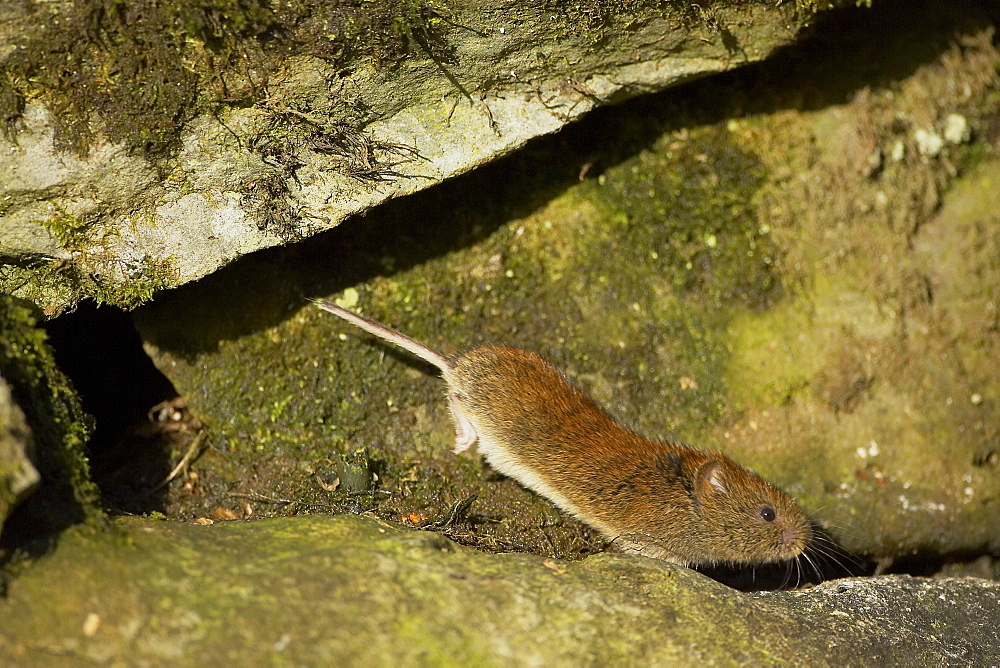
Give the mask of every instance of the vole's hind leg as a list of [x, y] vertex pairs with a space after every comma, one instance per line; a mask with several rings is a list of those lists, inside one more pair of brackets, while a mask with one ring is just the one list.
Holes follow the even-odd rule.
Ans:
[[459, 402], [458, 395], [454, 394], [449, 394], [449, 405], [456, 428], [456, 442], [452, 452], [457, 454], [468, 450], [472, 445], [476, 443], [478, 436], [473, 426], [465, 414]]

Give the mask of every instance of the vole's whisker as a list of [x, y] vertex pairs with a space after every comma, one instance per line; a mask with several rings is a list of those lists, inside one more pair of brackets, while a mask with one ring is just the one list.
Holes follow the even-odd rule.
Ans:
[[810, 563], [821, 580], [825, 579], [821, 574], [825, 569], [820, 566], [824, 564], [832, 566], [846, 574], [858, 573], [864, 570], [864, 564], [854, 555], [840, 546], [822, 532], [816, 532], [808, 549], [804, 551], [801, 557]]
[[822, 571], [817, 562], [813, 558], [809, 550], [805, 550], [799, 557], [806, 562], [816, 576], [821, 583], [825, 578], [823, 576]]

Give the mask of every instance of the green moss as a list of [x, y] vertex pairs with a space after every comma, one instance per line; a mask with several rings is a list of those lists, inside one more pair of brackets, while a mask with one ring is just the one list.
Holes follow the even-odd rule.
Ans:
[[209, 527], [132, 518], [117, 523], [130, 542], [77, 529], [67, 532], [54, 554], [26, 573], [0, 602], [7, 653], [30, 665], [53, 663], [53, 655], [70, 663], [146, 664], [405, 665], [714, 665], [943, 664], [961, 653], [991, 659], [997, 655], [995, 626], [982, 623], [983, 610], [995, 608], [995, 585], [972, 578], [926, 579], [892, 576], [870, 581], [847, 580], [803, 591], [743, 594], [687, 569], [631, 555], [602, 554], [574, 564], [515, 554], [482, 555], [425, 532], [406, 531], [368, 518], [343, 516], [218, 523]]
[[[25, 267], [5, 266], [0, 278], [0, 288], [11, 291], [18, 289], [23, 296], [32, 297], [36, 294], [61, 294], [71, 297], [65, 301], [76, 301], [87, 298], [129, 309], [152, 298], [155, 292], [173, 283], [176, 271], [172, 259], [159, 259], [148, 255], [135, 262], [117, 260], [114, 267], [118, 277], [111, 278], [83, 270], [79, 266], [86, 266], [88, 257], [99, 264], [101, 251], [92, 249], [87, 233], [88, 223], [60, 209], [57, 216], [33, 222], [47, 229], [63, 247], [78, 254], [83, 259], [78, 264], [59, 259], [50, 261], [45, 264]], [[28, 287], [27, 291], [19, 288], [25, 282]]]
[[[758, 227], [752, 202], [766, 171], [755, 156], [734, 146], [723, 126], [707, 126], [678, 137], [666, 134], [655, 146], [628, 159], [581, 188], [595, 213], [590, 233], [570, 235], [579, 242], [568, 257], [591, 268], [600, 286], [598, 293], [607, 301], [609, 312], [593, 317], [587, 335], [591, 340], [617, 343], [618, 350], [606, 345], [601, 357], [627, 361], [614, 382], [625, 383], [630, 378], [658, 391], [636, 387], [631, 400], [637, 405], [656, 405], [663, 414], [679, 417], [641, 420], [648, 428], [661, 433], [664, 427], [700, 430], [721, 418], [727, 402], [726, 369], [729, 357], [728, 322], [743, 312], [761, 310], [773, 304], [782, 293], [775, 248], [769, 235]], [[657, 324], [637, 331], [635, 322], [645, 317]], [[614, 303], [629, 305], [632, 312], [610, 312]], [[651, 363], [649, 349], [660, 351]]]
[[75, 0], [69, 4], [25, 3], [29, 20], [17, 46], [0, 64], [0, 122], [5, 130], [15, 128], [26, 98], [41, 98], [54, 113], [57, 146], [84, 153], [97, 133], [151, 155], [174, 148], [177, 130], [199, 111], [221, 104], [251, 104], [265, 97], [266, 74], [291, 54], [310, 54], [342, 65], [360, 57], [371, 57], [388, 67], [415, 51], [443, 61], [451, 56], [440, 34], [441, 13], [422, 0], [337, 1], [297, 0], [275, 4], [262, 0], [199, 0], [122, 2], [118, 0]]
[[588, 0], [567, 2], [563, 0], [545, 0], [542, 4], [542, 11], [550, 15], [551, 19], [557, 23], [562, 34], [579, 36], [595, 44], [604, 37], [606, 29], [622, 16], [646, 9], [654, 8], [661, 4], [660, 0]]
[[17, 265], [12, 263], [0, 264], [0, 293], [12, 294], [16, 292], [18, 296], [37, 303], [46, 303], [50, 301], [69, 303], [76, 301], [80, 294], [75, 281], [70, 279], [70, 264], [64, 260], [52, 260], [41, 263]]
[[650, 14], [665, 14], [688, 27], [706, 26], [717, 32], [723, 28], [716, 15], [714, 6], [719, 3], [712, 0], [696, 4], [685, 2], [672, 2], [665, 0], [544, 0], [541, 6], [562, 35], [582, 39], [596, 46], [606, 37], [608, 30], [615, 26], [637, 23]]
[[18, 510], [33, 535], [44, 535], [66, 524], [86, 518], [95, 519], [101, 516], [97, 506], [98, 492], [90, 477], [85, 448], [93, 427], [91, 418], [84, 413], [71, 383], [57, 368], [44, 331], [37, 327], [34, 313], [11, 296], [0, 295], [0, 373], [11, 386], [16, 400], [24, 412], [35, 439], [37, 467], [42, 477], [42, 485], [39, 491]]
[[287, 32], [286, 47], [336, 62], [346, 62], [359, 57], [372, 56], [383, 65], [395, 64], [414, 52], [449, 61], [453, 55], [441, 36], [444, 20], [443, 9], [422, 0], [378, 0], [372, 3], [361, 0], [339, 0], [332, 2], [321, 0], [295, 0], [274, 8], [274, 16], [278, 29]]
[[96, 300], [99, 304], [106, 303], [118, 306], [124, 309], [130, 309], [150, 300], [156, 292], [174, 283], [175, 266], [171, 258], [163, 259], [145, 255], [139, 262], [120, 267], [121, 277], [111, 280], [105, 280], [91, 275], [84, 283], [84, 294]]
[[[614, 168], [596, 182], [592, 196], [616, 223], [612, 238], [628, 237], [633, 247], [633, 262], [622, 263], [626, 267], [657, 265], [670, 281], [678, 297], [714, 307], [738, 304], [755, 308], [767, 307], [780, 293], [780, 283], [775, 267], [776, 251], [766, 231], [757, 227], [752, 197], [764, 182], [765, 169], [757, 157], [733, 145], [724, 126], [716, 125], [696, 129], [680, 139], [662, 139], [653, 150], [646, 151]], [[616, 257], [616, 263], [627, 258]]]
[[86, 299], [130, 309], [150, 300], [156, 292], [175, 283], [175, 266], [172, 258], [162, 259], [146, 256], [131, 265], [120, 261], [116, 266], [120, 277], [112, 279], [82, 271], [79, 266], [63, 260], [53, 260], [37, 266], [25, 266], [5, 265], [0, 268], [0, 291], [9, 292], [16, 290], [20, 296], [37, 301], [71, 303]]
[[68, 213], [61, 209], [57, 215], [44, 220], [32, 221], [35, 224], [39, 224], [50, 232], [59, 242], [63, 247], [71, 247], [76, 245], [83, 239], [83, 231], [87, 228], [87, 223]]
[[[669, 0], [543, 0], [541, 8], [563, 36], [582, 39], [597, 46], [613, 27], [627, 27], [641, 22], [651, 15], [667, 16], [695, 34], [710, 39], [720, 35], [728, 46], [736, 48], [728, 26], [733, 20], [743, 23], [754, 20], [747, 7], [756, 4], [770, 8], [776, 3], [756, 1], [730, 2], [723, 0], [703, 0], [697, 3]], [[836, 7], [852, 4], [855, 0], [795, 0], [795, 5], [800, 13], [811, 15]], [[857, 5], [870, 4], [870, 0], [857, 0]]]

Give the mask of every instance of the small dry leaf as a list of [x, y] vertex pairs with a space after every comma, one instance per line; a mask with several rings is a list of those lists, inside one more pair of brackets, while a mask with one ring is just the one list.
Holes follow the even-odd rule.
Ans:
[[429, 517], [420, 513], [413, 512], [402, 516], [402, 520], [412, 526], [418, 527], [423, 526], [429, 521]]
[[102, 622], [101, 616], [96, 613], [91, 612], [86, 617], [83, 624], [82, 629], [83, 634], [87, 637], [90, 638], [94, 637], [100, 629]]
[[340, 477], [336, 478], [332, 483], [326, 483], [317, 473], [316, 478], [317, 482], [325, 491], [332, 492], [338, 488], [340, 484]]
[[227, 520], [233, 520], [238, 519], [238, 515], [233, 510], [224, 507], [220, 507], [215, 509], [212, 514], [216, 517], [220, 519]]
[[204, 517], [194, 519], [194, 523], [201, 525], [206, 526], [214, 524], [214, 522], [212, 519]]
[[559, 574], [563, 574], [566, 573], [566, 569], [555, 562], [547, 559], [542, 562], [543, 565]]

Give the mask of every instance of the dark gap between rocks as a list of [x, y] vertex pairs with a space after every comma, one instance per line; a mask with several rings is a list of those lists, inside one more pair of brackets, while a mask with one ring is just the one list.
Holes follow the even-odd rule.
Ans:
[[129, 316], [117, 307], [105, 306], [97, 307], [91, 302], [82, 302], [76, 310], [48, 322], [46, 326], [57, 362], [62, 370], [71, 380], [80, 396], [83, 407], [95, 420], [95, 431], [89, 446], [91, 474], [101, 491], [103, 503], [113, 512], [142, 514], [163, 510], [164, 487], [157, 488], [171, 470], [170, 440], [159, 426], [157, 406], [176, 399], [178, 395], [170, 382], [153, 364], [142, 348], [142, 343]]

